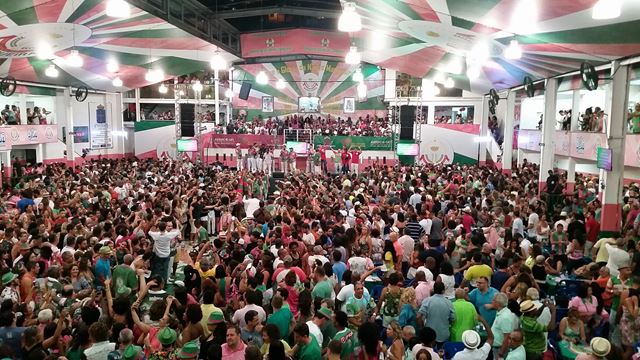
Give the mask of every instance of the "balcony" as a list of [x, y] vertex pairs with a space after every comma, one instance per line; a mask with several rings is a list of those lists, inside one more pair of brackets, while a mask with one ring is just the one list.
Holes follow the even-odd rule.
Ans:
[[48, 125], [8, 125], [0, 126], [0, 150], [10, 150], [13, 146], [22, 145], [29, 145], [49, 143], [56, 143], [58, 140], [58, 130], [56, 124], [50, 124]]

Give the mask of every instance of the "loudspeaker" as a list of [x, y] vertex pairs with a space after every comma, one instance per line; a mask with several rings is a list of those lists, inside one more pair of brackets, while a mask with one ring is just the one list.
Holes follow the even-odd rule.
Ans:
[[247, 82], [243, 82], [239, 93], [239, 98], [243, 100], [247, 100], [248, 98], [252, 87], [251, 83]]
[[416, 115], [416, 106], [402, 106], [400, 113], [400, 140], [413, 140], [414, 134], [414, 126]]
[[181, 136], [186, 137], [191, 137], [195, 136], [195, 128], [194, 124], [195, 120], [195, 104], [180, 104], [180, 120]]

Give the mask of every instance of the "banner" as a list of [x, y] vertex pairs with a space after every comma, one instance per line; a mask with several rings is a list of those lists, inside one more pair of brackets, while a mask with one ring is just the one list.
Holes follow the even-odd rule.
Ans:
[[244, 34], [241, 35], [242, 52], [242, 58], [249, 58], [275, 56], [279, 57], [293, 54], [314, 55], [340, 57], [344, 57], [349, 50], [350, 44], [349, 34], [345, 33], [330, 31], [323, 31], [304, 29], [294, 29], [290, 30], [273, 31]]
[[330, 136], [316, 135], [314, 138], [314, 146], [325, 145], [325, 138], [328, 138], [331, 146], [335, 149], [341, 149], [345, 146], [347, 147], [358, 148], [362, 150], [375, 151], [393, 151], [392, 138], [390, 137], [380, 137], [358, 136]]
[[571, 144], [571, 133], [563, 130], [556, 130], [555, 135], [555, 153], [558, 155], [569, 156], [570, 152]]
[[606, 139], [605, 134], [601, 133], [581, 132], [575, 132], [571, 134], [571, 143], [570, 156], [573, 157], [595, 161], [597, 157], [597, 148], [606, 146]]
[[540, 152], [541, 135], [541, 131], [537, 130], [520, 130], [518, 131], [514, 131], [514, 134], [517, 133], [517, 148], [530, 151]]
[[13, 145], [28, 145], [46, 143], [53, 143], [57, 142], [57, 125], [14, 125], [12, 126], [4, 126], [0, 127], [0, 150], [10, 150]]
[[111, 104], [89, 103], [89, 124], [90, 128], [89, 132], [90, 136], [90, 149], [109, 149], [113, 148], [113, 143], [111, 117]]
[[[240, 144], [241, 148], [248, 148], [256, 144], [264, 144], [268, 146], [276, 146], [276, 137], [272, 135], [262, 135], [240, 134], [203, 134], [202, 137], [205, 148], [235, 148], [237, 144]], [[279, 135], [277, 144], [281, 144], [282, 136]]]

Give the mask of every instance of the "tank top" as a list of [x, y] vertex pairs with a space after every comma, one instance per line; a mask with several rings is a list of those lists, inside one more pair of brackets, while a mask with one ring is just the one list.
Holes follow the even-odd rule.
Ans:
[[454, 299], [455, 297], [455, 280], [453, 275], [447, 275], [441, 274], [439, 275], [445, 287], [444, 293], [443, 294], [445, 298], [450, 299]]

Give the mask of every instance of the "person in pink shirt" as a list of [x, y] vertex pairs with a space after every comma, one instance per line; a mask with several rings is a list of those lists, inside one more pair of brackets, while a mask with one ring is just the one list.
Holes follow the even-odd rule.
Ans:
[[415, 288], [416, 302], [417, 306], [420, 306], [424, 300], [430, 297], [433, 287], [434, 283], [433, 279], [433, 275], [429, 270], [428, 272], [418, 271], [415, 276], [415, 282], [416, 286]]
[[236, 326], [231, 326], [227, 329], [226, 338], [226, 342], [222, 346], [222, 357], [226, 360], [244, 360], [245, 358], [246, 344], [241, 340], [240, 335], [240, 329]]

